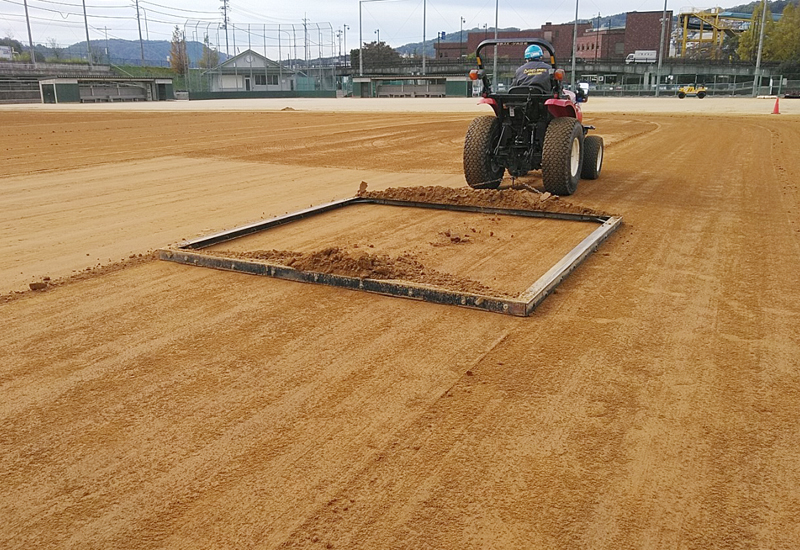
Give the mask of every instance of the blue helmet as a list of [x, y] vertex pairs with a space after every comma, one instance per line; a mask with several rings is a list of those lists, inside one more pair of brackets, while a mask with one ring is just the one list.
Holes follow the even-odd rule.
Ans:
[[526, 49], [524, 55], [524, 60], [538, 60], [543, 58], [543, 52], [541, 47], [537, 45], [529, 45]]

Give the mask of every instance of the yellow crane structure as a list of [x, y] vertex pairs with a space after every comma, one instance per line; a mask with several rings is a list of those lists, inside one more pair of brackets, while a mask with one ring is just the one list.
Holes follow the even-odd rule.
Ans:
[[682, 9], [678, 16], [679, 20], [679, 26], [682, 30], [680, 57], [685, 57], [687, 45], [693, 44], [697, 47], [707, 44], [715, 46], [712, 54], [714, 58], [718, 57], [725, 35], [732, 36], [742, 32], [752, 25], [755, 18], [755, 14], [740, 13], [725, 11], [718, 7], [709, 9]]

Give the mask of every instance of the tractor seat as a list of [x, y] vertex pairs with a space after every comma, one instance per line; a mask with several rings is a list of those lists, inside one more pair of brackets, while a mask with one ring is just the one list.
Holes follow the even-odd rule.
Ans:
[[514, 86], [508, 89], [508, 94], [519, 95], [525, 95], [532, 94], [534, 95], [549, 94], [550, 92], [546, 90], [543, 86], [539, 85], [534, 85], [532, 86]]

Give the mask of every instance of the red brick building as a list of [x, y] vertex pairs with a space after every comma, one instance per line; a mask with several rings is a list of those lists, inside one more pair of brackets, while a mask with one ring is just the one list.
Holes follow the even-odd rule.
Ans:
[[577, 58], [584, 60], [595, 60], [599, 59], [604, 60], [624, 59], [625, 43], [625, 28], [615, 28], [609, 29], [605, 28], [598, 31], [593, 29], [587, 31], [581, 36], [577, 37]]
[[[549, 22], [538, 29], [527, 29], [529, 30], [498, 32], [498, 39], [519, 38], [539, 38], [547, 40], [553, 44], [557, 60], [562, 64], [571, 57], [573, 30], [574, 26], [572, 23], [555, 25]], [[474, 53], [481, 41], [495, 37], [492, 29], [485, 32], [469, 32], [467, 39], [466, 54]], [[498, 51], [498, 57], [522, 61], [525, 47], [521, 46], [499, 46]], [[591, 28], [591, 23], [578, 24], [578, 35], [583, 34], [586, 30]], [[493, 48], [486, 48], [483, 53], [484, 61], [493, 58]]]
[[[620, 60], [637, 50], [658, 50], [659, 40], [661, 33], [661, 21], [662, 11], [627, 13], [625, 28], [617, 28], [594, 30], [591, 23], [578, 24], [577, 58], [585, 60]], [[574, 24], [553, 24], [548, 22], [539, 29], [499, 32], [497, 38], [541, 38], [547, 40], [553, 44], [558, 62], [562, 66], [569, 62], [572, 53], [573, 33]], [[494, 30], [488, 29], [484, 32], [468, 32], [466, 42], [435, 43], [436, 59], [457, 59], [462, 55], [473, 54], [480, 42], [486, 39], [494, 38]], [[522, 61], [524, 48], [520, 46], [499, 46], [498, 57], [516, 61]], [[665, 36], [665, 51], [667, 53], [671, 28], [672, 11], [667, 11], [667, 22]], [[493, 48], [486, 48], [483, 53], [484, 62], [493, 58]]]
[[[653, 11], [649, 12], [628, 12], [626, 18], [624, 56], [639, 50], [653, 50], [658, 51], [661, 32], [661, 23], [662, 11]], [[668, 53], [669, 38], [671, 31], [672, 11], [667, 11], [667, 20], [665, 32], [664, 51], [666, 56]]]
[[469, 53], [465, 42], [441, 42], [437, 41], [435, 45], [436, 59], [459, 59], [462, 55], [465, 56]]

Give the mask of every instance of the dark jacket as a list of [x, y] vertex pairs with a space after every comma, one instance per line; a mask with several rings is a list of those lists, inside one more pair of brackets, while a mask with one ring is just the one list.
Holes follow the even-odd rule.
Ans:
[[529, 86], [536, 85], [541, 86], [544, 90], [549, 92], [551, 89], [551, 77], [550, 72], [552, 68], [549, 64], [541, 61], [529, 61], [517, 69], [516, 73], [511, 85], [514, 86]]

